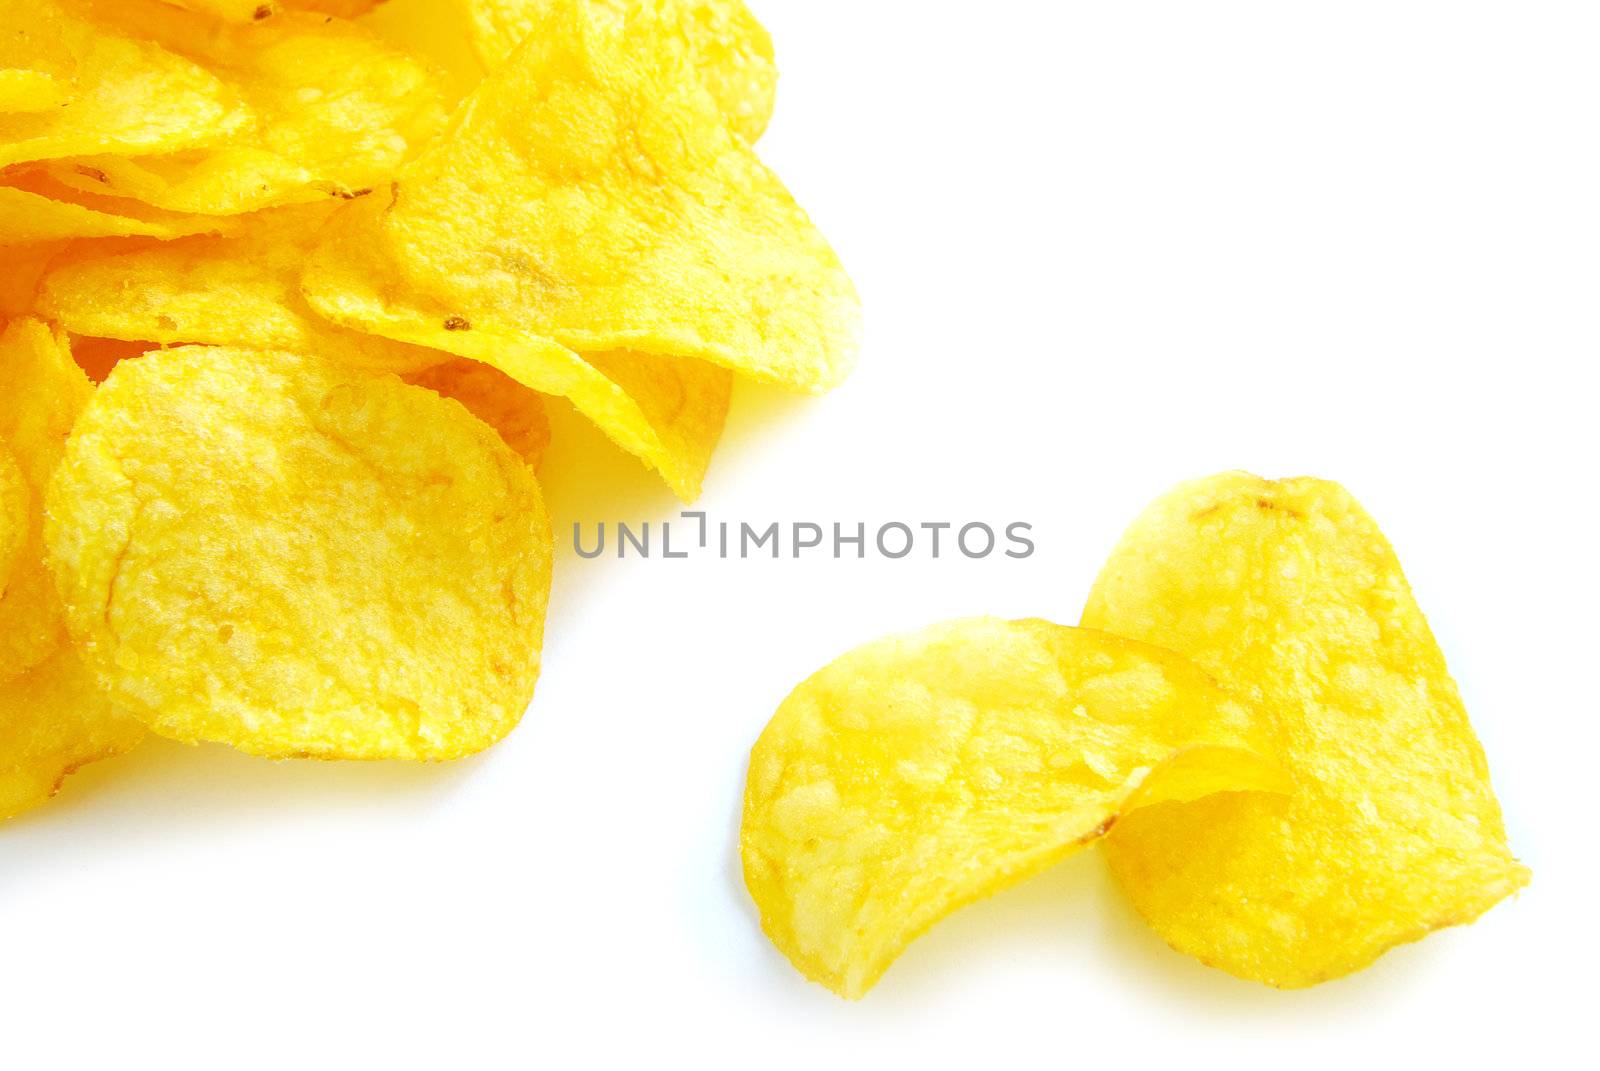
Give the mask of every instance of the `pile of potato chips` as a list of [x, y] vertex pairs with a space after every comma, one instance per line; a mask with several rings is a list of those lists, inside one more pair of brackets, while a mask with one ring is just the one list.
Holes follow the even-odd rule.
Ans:
[[[277, 757], [450, 759], [490, 746], [517, 723], [536, 681], [553, 550], [535, 471], [549, 437], [544, 397], [563, 397], [688, 501], [697, 494], [723, 425], [734, 373], [802, 391], [824, 392], [848, 375], [859, 337], [858, 297], [832, 249], [752, 148], [771, 114], [776, 77], [771, 40], [739, 0], [449, 0], [414, 4], [409, 24], [367, 0], [0, 0], [0, 818], [43, 801], [76, 766], [129, 749], [145, 731]], [[477, 54], [464, 76], [418, 51], [448, 38]]]
[[1441, 654], [1385, 537], [1341, 486], [1312, 478], [1275, 481], [1232, 472], [1179, 486], [1138, 517], [1103, 569], [1077, 628], [1037, 620], [964, 619], [870, 644], [845, 655], [801, 684], [782, 705], [752, 750], [740, 837], [745, 877], [768, 936], [806, 976], [851, 999], [865, 994], [908, 943], [954, 909], [1037, 873], [1080, 847], [1100, 841], [1116, 879], [1151, 926], [1175, 948], [1240, 977], [1282, 987], [1305, 987], [1361, 969], [1389, 948], [1475, 917], [1526, 884], [1529, 873], [1511, 854], [1483, 754]]

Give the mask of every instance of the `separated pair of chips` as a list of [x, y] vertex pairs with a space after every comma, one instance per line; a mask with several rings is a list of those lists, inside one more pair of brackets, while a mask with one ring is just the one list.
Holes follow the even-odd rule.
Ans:
[[1173, 947], [1241, 977], [1283, 987], [1307, 986], [1360, 969], [1392, 946], [1471, 919], [1525, 884], [1529, 874], [1511, 855], [1484, 759], [1446, 666], [1389, 545], [1373, 521], [1341, 486], [1312, 478], [1274, 482], [1235, 472], [1183, 485], [1151, 506], [1133, 525], [1102, 571], [1078, 629], [1039, 621], [967, 620], [872, 644], [846, 655], [799, 686], [776, 713], [752, 752], [740, 839], [746, 878], [768, 935], [806, 976], [851, 999], [865, 994], [908, 942], [956, 907], [1015, 883], [1088, 843], [1102, 840], [1113, 872], [1142, 914]]

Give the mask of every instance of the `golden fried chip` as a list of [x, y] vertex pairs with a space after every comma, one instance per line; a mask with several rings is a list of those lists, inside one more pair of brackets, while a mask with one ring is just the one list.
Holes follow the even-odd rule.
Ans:
[[68, 43], [66, 29], [58, 12], [26, 0], [0, 0], [0, 112], [37, 112], [61, 107], [73, 96], [77, 69], [77, 60]]
[[195, 347], [154, 352], [119, 366], [99, 389], [68, 444], [66, 460], [49, 490], [47, 540], [71, 629], [114, 700], [164, 735], [185, 741], [216, 740], [262, 756], [445, 760], [482, 750], [510, 732], [528, 705], [537, 675], [552, 556], [550, 526], [532, 472], [493, 432], [458, 404], [393, 378], [350, 371], [328, 360], [286, 354]]
[[322, 12], [347, 18], [358, 16], [382, 4], [386, 0], [168, 0], [175, 6], [233, 21], [257, 22], [273, 18], [287, 10]]
[[[673, 6], [697, 73], [730, 126], [747, 141], [753, 143], [763, 134], [774, 108], [778, 74], [770, 36], [741, 0], [678, 0]], [[520, 43], [547, 18], [551, 0], [469, 0], [474, 45], [484, 64], [492, 70], [506, 61]], [[625, 20], [631, 0], [588, 0], [588, 5], [597, 17], [619, 21]]]
[[329, 227], [332, 236], [309, 263], [304, 280], [306, 295], [317, 312], [334, 322], [409, 344], [432, 348], [491, 365], [532, 391], [565, 397], [612, 440], [655, 470], [681, 499], [692, 501], [697, 494], [724, 423], [731, 394], [731, 376], [726, 370], [698, 361], [624, 352], [578, 355], [546, 338], [515, 332], [410, 302], [385, 263], [374, 254], [374, 223], [389, 205], [377, 196], [346, 207]]
[[25, 478], [12, 453], [4, 441], [0, 439], [0, 598], [2, 598], [10, 580], [18, 565], [28, 538], [32, 513], [32, 496]]
[[154, 0], [88, 0], [96, 18], [125, 31], [143, 33], [170, 52], [195, 61], [235, 88], [249, 109], [252, 121], [224, 144], [173, 154], [132, 160], [103, 155], [61, 162], [52, 169], [55, 177], [78, 188], [136, 198], [171, 211], [232, 215], [287, 203], [358, 195], [387, 180], [403, 160], [440, 130], [445, 118], [438, 88], [427, 66], [355, 25], [308, 13], [288, 13], [260, 24], [220, 26]]
[[25, 32], [40, 19], [49, 19], [59, 30], [64, 47], [77, 57], [75, 92], [58, 106], [30, 113], [0, 113], [0, 169], [18, 163], [97, 154], [142, 154], [178, 151], [218, 143], [250, 122], [250, 113], [233, 89], [209, 71], [134, 34], [115, 33], [83, 17], [75, 0], [33, 0], [0, 11], [0, 36]]
[[278, 209], [249, 219], [247, 225], [231, 235], [195, 237], [128, 250], [107, 250], [91, 243], [76, 247], [53, 264], [36, 301], [43, 314], [79, 335], [171, 345], [193, 343], [317, 353], [356, 367], [409, 373], [449, 359], [447, 355], [341, 328], [314, 314], [300, 294], [299, 276], [332, 205], [318, 204]]
[[44, 563], [43, 514], [46, 487], [61, 458], [68, 435], [95, 388], [72, 360], [65, 336], [34, 319], [13, 320], [0, 337], [0, 441], [6, 442], [29, 489], [30, 511], [22, 549], [0, 598], [0, 683], [9, 680], [47, 659], [63, 640], [62, 610]]
[[542, 396], [488, 365], [463, 359], [455, 359], [407, 377], [407, 381], [459, 402], [475, 416], [496, 430], [504, 441], [531, 466], [538, 467], [550, 442], [551, 431]]
[[661, 0], [636, 3], [621, 20], [594, 14], [585, 0], [554, 0], [525, 44], [460, 107], [450, 129], [401, 172], [393, 205], [378, 223], [378, 238], [410, 300], [494, 332], [556, 342], [578, 353], [626, 350], [701, 359], [792, 388], [821, 391], [840, 383], [855, 359], [859, 329], [859, 300], [836, 255], [780, 182], [725, 125], [712, 98], [700, 85], [673, 6]]
[[68, 239], [53, 242], [18, 245], [0, 244], [0, 326], [6, 321], [30, 315], [35, 309], [40, 284], [49, 265], [69, 244]]
[[1511, 856], [1485, 761], [1444, 661], [1387, 540], [1359, 504], [1338, 484], [1312, 479], [1272, 481], [1232, 472], [1182, 485], [1152, 505], [1125, 534], [1092, 591], [1082, 622], [1182, 652], [1262, 711], [1295, 790], [1289, 798], [1219, 797], [1141, 812], [1118, 826], [1107, 844], [1112, 868], [1144, 917], [1174, 947], [1239, 976], [1285, 987], [1307, 986], [1362, 968], [1387, 949], [1447, 925], [1467, 922], [1527, 882], [1528, 872]]
[[0, 185], [0, 246], [45, 243], [77, 238], [142, 236], [168, 238], [218, 230], [217, 221], [194, 217], [184, 217], [141, 208], [131, 204], [114, 206], [120, 210], [130, 210], [133, 214], [106, 211], [105, 206], [97, 207], [52, 197], [13, 185]]
[[107, 699], [73, 647], [64, 644], [38, 666], [0, 685], [0, 820], [44, 803], [59, 789], [66, 776], [89, 763], [129, 751], [146, 733], [143, 725], [115, 708]]
[[1251, 714], [1183, 658], [1143, 644], [1038, 620], [979, 618], [951, 622], [859, 647], [808, 679], [787, 698], [754, 747], [746, 786], [741, 842], [745, 878], [769, 937], [807, 977], [852, 1000], [865, 994], [908, 943], [950, 912], [1037, 873], [1100, 836], [1131, 809], [1220, 791], [1277, 788], [1282, 782], [1259, 749]]

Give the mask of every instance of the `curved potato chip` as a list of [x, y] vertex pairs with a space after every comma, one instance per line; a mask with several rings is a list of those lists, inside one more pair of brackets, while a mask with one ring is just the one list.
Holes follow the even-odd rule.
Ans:
[[308, 307], [300, 292], [299, 277], [332, 206], [320, 203], [265, 212], [231, 235], [194, 237], [131, 250], [111, 251], [88, 245], [74, 248], [52, 265], [36, 300], [43, 314], [79, 335], [172, 345], [201, 344], [317, 353], [358, 368], [409, 373], [449, 359], [445, 354], [342, 328], [319, 317]]
[[1359, 504], [1340, 485], [1313, 479], [1273, 481], [1231, 472], [1179, 486], [1138, 517], [1108, 561], [1089, 598], [1082, 622], [1180, 651], [1260, 709], [1295, 790], [1290, 798], [1215, 797], [1185, 806], [1146, 809], [1118, 826], [1106, 846], [1112, 869], [1144, 917], [1174, 947], [1233, 974], [1283, 987], [1308, 986], [1361, 968], [1392, 946], [1474, 917], [1527, 882], [1527, 871], [1511, 855], [1483, 756], [1446, 665], [1387, 540]]
[[622, 21], [595, 16], [583, 0], [551, 0], [548, 13], [521, 48], [462, 104], [449, 130], [401, 171], [393, 204], [378, 226], [378, 236], [411, 300], [496, 331], [556, 342], [578, 353], [626, 350], [700, 359], [792, 388], [821, 392], [841, 382], [854, 362], [859, 338], [859, 299], [836, 255], [780, 182], [728, 128], [696, 75], [674, 6], [662, 0], [635, 3]]
[[304, 280], [305, 294], [316, 311], [333, 322], [413, 345], [424, 346], [491, 365], [532, 391], [565, 397], [613, 441], [654, 469], [680, 498], [690, 502], [698, 495], [706, 468], [723, 427], [731, 394], [731, 376], [726, 370], [702, 362], [623, 352], [581, 356], [550, 340], [472, 322], [463, 317], [411, 303], [385, 263], [374, 254], [373, 223], [389, 206], [376, 196], [343, 209], [328, 228], [329, 236], [308, 265]]
[[79, 192], [130, 198], [166, 210], [212, 215], [236, 215], [286, 204], [325, 200], [331, 192], [326, 182], [320, 183], [312, 172], [272, 151], [246, 145], [229, 145], [207, 150], [137, 158], [106, 156], [79, 157], [44, 165], [44, 171], [63, 186]]
[[69, 774], [92, 762], [127, 752], [145, 735], [144, 725], [116, 709], [108, 700], [74, 648], [62, 644], [44, 663], [0, 685], [0, 820], [40, 805], [54, 795]]
[[100, 21], [147, 36], [173, 54], [184, 56], [222, 77], [246, 103], [254, 120], [225, 144], [166, 157], [149, 156], [136, 162], [100, 157], [56, 166], [57, 177], [81, 184], [86, 174], [71, 175], [80, 166], [117, 195], [135, 197], [171, 211], [235, 214], [292, 202], [358, 195], [387, 180], [403, 160], [440, 130], [445, 118], [438, 88], [427, 66], [357, 26], [309, 13], [288, 13], [257, 25], [217, 25], [155, 0], [84, 0]]
[[78, 4], [65, 5], [54, 0], [31, 0], [13, 10], [0, 8], [0, 36], [24, 31], [38, 19], [51, 19], [60, 29], [65, 45], [78, 57], [76, 92], [57, 107], [30, 113], [0, 113], [0, 168], [20, 163], [97, 154], [137, 154], [169, 152], [218, 143], [250, 122], [249, 111], [232, 88], [198, 65], [131, 34], [116, 34], [76, 14]]
[[251, 753], [277, 757], [451, 759], [482, 750], [510, 732], [527, 707], [537, 678], [552, 555], [550, 526], [532, 472], [495, 434], [458, 404], [389, 376], [366, 376], [320, 358], [195, 347], [154, 352], [119, 366], [97, 392], [68, 444], [67, 457], [49, 490], [47, 540], [70, 627], [113, 699], [161, 734], [183, 741], [216, 740]]
[[470, 412], [499, 433], [502, 439], [530, 465], [538, 468], [551, 439], [551, 431], [542, 396], [488, 365], [464, 359], [455, 359], [407, 377], [408, 382], [460, 402]]
[[61, 459], [68, 434], [95, 389], [72, 359], [65, 337], [37, 320], [23, 319], [11, 322], [0, 336], [0, 439], [10, 450], [29, 489], [30, 511], [22, 549], [0, 598], [0, 682], [7, 681], [44, 661], [63, 641], [62, 610], [44, 562], [43, 515], [46, 487]]
[[[742, 0], [678, 0], [676, 7], [697, 73], [728, 123], [745, 140], [754, 144], [766, 129], [775, 101], [778, 74], [771, 37]], [[520, 43], [548, 16], [550, 0], [468, 0], [474, 47], [489, 70], [504, 64]], [[599, 16], [620, 21], [626, 17], [630, 0], [588, 0], [589, 7]]]
[[858, 647], [804, 682], [786, 699], [752, 750], [740, 839], [745, 878], [769, 937], [806, 976], [853, 1000], [868, 991], [907, 944], [953, 910], [1035, 874], [1096, 839], [1133, 807], [1222, 790], [1277, 789], [1282, 780], [1264, 758], [1251, 714], [1187, 661], [1171, 653], [1109, 635], [1040, 621], [979, 618], [950, 622]]
[[32, 514], [32, 497], [27, 483], [12, 453], [3, 440], [0, 440], [0, 599], [3, 595], [18, 565], [27, 542]]
[[197, 217], [177, 217], [129, 206], [139, 213], [138, 217], [110, 212], [71, 201], [58, 199], [14, 186], [0, 185], [0, 245], [43, 243], [75, 238], [121, 237], [135, 236], [169, 238], [217, 230], [217, 222]]

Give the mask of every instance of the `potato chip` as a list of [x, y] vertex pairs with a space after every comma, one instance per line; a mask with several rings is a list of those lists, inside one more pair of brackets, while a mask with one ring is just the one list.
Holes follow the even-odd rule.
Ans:
[[1044, 621], [979, 618], [952, 622], [866, 645], [842, 657], [803, 683], [786, 699], [754, 747], [746, 786], [741, 841], [745, 878], [770, 938], [806, 976], [853, 1000], [868, 991], [907, 944], [953, 910], [1033, 875], [1101, 836], [1132, 809], [1217, 792], [1280, 788], [1281, 778], [1264, 758], [1252, 714], [1181, 657], [1143, 644]]
[[374, 252], [373, 226], [389, 205], [377, 196], [346, 207], [330, 227], [331, 237], [309, 262], [304, 281], [306, 294], [316, 311], [333, 322], [410, 344], [429, 347], [491, 365], [532, 391], [565, 397], [612, 440], [656, 471], [680, 498], [691, 502], [698, 494], [706, 468], [724, 423], [731, 394], [731, 376], [726, 370], [700, 362], [619, 351], [582, 357], [550, 340], [475, 322], [441, 309], [411, 304], [385, 263]]
[[488, 365], [463, 359], [455, 359], [407, 377], [407, 381], [459, 402], [475, 416], [496, 430], [504, 441], [531, 466], [539, 467], [550, 441], [551, 431], [542, 396]]
[[6, 321], [26, 316], [34, 312], [41, 282], [50, 264], [69, 244], [68, 239], [53, 242], [18, 245], [0, 244], [0, 327]]
[[450, 129], [401, 172], [393, 204], [378, 225], [380, 247], [393, 261], [407, 298], [488, 331], [556, 342], [580, 354], [624, 350], [702, 359], [790, 388], [821, 391], [840, 383], [854, 361], [859, 333], [859, 300], [836, 255], [780, 182], [728, 128], [696, 76], [674, 5], [658, 0], [634, 4], [622, 20], [595, 15], [583, 0], [554, 0], [524, 45], [460, 107]]
[[448, 359], [447, 355], [340, 328], [313, 313], [300, 294], [299, 276], [332, 205], [320, 204], [279, 209], [253, 218], [237, 233], [219, 237], [203, 236], [119, 251], [88, 244], [73, 248], [53, 264], [36, 301], [43, 314], [79, 335], [170, 345], [196, 343], [317, 353], [356, 367], [410, 373]]
[[74, 648], [63, 644], [38, 666], [0, 685], [0, 819], [8, 818], [46, 802], [59, 789], [66, 776], [89, 763], [127, 752], [145, 735], [144, 725], [116, 709], [108, 700]]
[[2, 598], [10, 580], [18, 565], [27, 542], [32, 514], [32, 495], [14, 456], [4, 441], [0, 439], [0, 598]]
[[57, 0], [34, 0], [0, 12], [0, 36], [25, 32], [40, 19], [59, 27], [64, 44], [77, 57], [75, 93], [59, 106], [30, 113], [0, 113], [0, 168], [20, 163], [94, 154], [141, 154], [170, 152], [217, 144], [250, 123], [250, 114], [235, 90], [206, 69], [133, 35], [114, 33], [78, 15], [78, 5]]
[[443, 760], [480, 751], [510, 732], [528, 705], [537, 675], [552, 556], [550, 527], [532, 472], [493, 432], [458, 404], [393, 378], [353, 372], [323, 358], [192, 346], [152, 353], [118, 366], [97, 392], [68, 444], [66, 461], [49, 489], [47, 540], [71, 629], [113, 699], [158, 732], [182, 741], [219, 741], [253, 754], [326, 758]]
[[66, 438], [95, 388], [72, 360], [65, 337], [35, 319], [14, 320], [0, 335], [0, 441], [5, 442], [28, 486], [30, 506], [22, 548], [0, 598], [0, 682], [6, 682], [44, 661], [63, 642], [62, 610], [45, 566], [43, 536], [45, 489], [62, 456]]
[[167, 238], [217, 230], [217, 222], [196, 217], [179, 217], [130, 206], [138, 215], [126, 215], [48, 196], [15, 186], [0, 185], [0, 245], [23, 245], [81, 238], [140, 236]]
[[[778, 74], [770, 36], [741, 0], [678, 0], [675, 7], [696, 71], [724, 117], [736, 133], [752, 144], [761, 137], [771, 116], [775, 100]], [[506, 61], [525, 37], [547, 18], [551, 0], [469, 0], [474, 45], [485, 65], [492, 70]], [[626, 18], [630, 0], [587, 0], [595, 16], [620, 21]]]
[[1260, 707], [1295, 790], [1288, 798], [1218, 796], [1187, 805], [1147, 809], [1118, 825], [1106, 847], [1112, 869], [1144, 917], [1175, 948], [1239, 976], [1286, 988], [1310, 985], [1360, 969], [1387, 949], [1447, 925], [1467, 922], [1527, 882], [1528, 872], [1511, 856], [1485, 761], [1444, 661], [1389, 544], [1373, 521], [1342, 486], [1314, 479], [1274, 481], [1232, 472], [1182, 485], [1151, 506], [1126, 533], [1092, 591], [1082, 622], [1184, 653], [1238, 695]]
[[441, 14], [441, 8], [428, 0], [406, 0], [401, 3], [385, 3], [360, 20], [363, 27], [429, 63], [438, 77], [448, 105], [453, 107], [477, 86], [485, 73], [471, 41], [470, 19], [464, 16], [462, 0], [453, 0]]
[[287, 10], [314, 11], [349, 18], [362, 14], [381, 4], [385, 0], [169, 0], [172, 4], [196, 12], [234, 21], [259, 22], [281, 14]]
[[67, 41], [66, 30], [57, 12], [27, 0], [0, 0], [0, 112], [38, 112], [62, 107], [74, 96], [77, 60]]
[[359, 194], [386, 180], [406, 157], [440, 131], [445, 117], [438, 88], [427, 66], [354, 25], [307, 13], [288, 13], [258, 25], [216, 25], [154, 0], [88, 0], [96, 18], [124, 30], [144, 34], [174, 54], [184, 56], [220, 76], [247, 104], [252, 121], [225, 144], [164, 156], [147, 156], [136, 161], [101, 155], [57, 164], [55, 177], [85, 189], [101, 182], [107, 191], [173, 211], [232, 215], [287, 203]]

